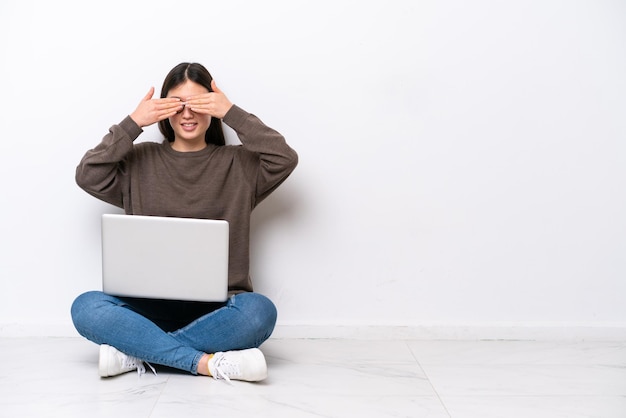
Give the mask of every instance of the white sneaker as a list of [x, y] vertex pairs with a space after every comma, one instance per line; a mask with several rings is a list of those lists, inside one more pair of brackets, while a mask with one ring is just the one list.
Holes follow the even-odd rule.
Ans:
[[209, 371], [215, 379], [230, 381], [231, 379], [249, 381], [259, 381], [267, 378], [267, 368], [264, 356], [258, 348], [235, 351], [219, 352], [215, 353], [208, 363]]
[[[100, 346], [99, 363], [99, 373], [101, 377], [109, 377], [114, 376], [135, 370], [141, 375], [145, 373], [145, 369], [144, 362], [138, 358], [129, 356], [108, 345], [104, 344]], [[155, 369], [149, 364], [148, 365], [156, 375]]]

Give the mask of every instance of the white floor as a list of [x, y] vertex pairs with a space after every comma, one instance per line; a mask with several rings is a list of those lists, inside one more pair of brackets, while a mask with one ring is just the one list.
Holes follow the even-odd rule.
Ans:
[[267, 358], [270, 376], [262, 383], [235, 382], [232, 386], [212, 379], [163, 370], [156, 376], [131, 373], [103, 380], [97, 376], [97, 346], [79, 338], [0, 338], [0, 417], [197, 417], [395, 417], [510, 418], [519, 417], [542, 418], [575, 417], [626, 418], [626, 342], [440, 341], [390, 341], [299, 339], [270, 339], [262, 348]]

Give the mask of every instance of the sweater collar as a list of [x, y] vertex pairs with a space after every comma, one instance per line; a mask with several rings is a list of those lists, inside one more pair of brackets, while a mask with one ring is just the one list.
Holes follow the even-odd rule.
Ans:
[[201, 150], [185, 152], [177, 151], [172, 148], [171, 144], [168, 140], [164, 140], [162, 143], [163, 148], [167, 153], [178, 157], [187, 158], [192, 158], [198, 156], [205, 156], [210, 154], [214, 151], [217, 146], [213, 144], [207, 144], [207, 146]]

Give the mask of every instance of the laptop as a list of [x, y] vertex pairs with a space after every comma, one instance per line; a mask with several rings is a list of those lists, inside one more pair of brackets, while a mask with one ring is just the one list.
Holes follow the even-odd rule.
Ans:
[[206, 302], [222, 302], [228, 299], [228, 266], [229, 226], [226, 220], [216, 220], [113, 214], [103, 214], [102, 219], [102, 284], [104, 293], [116, 296]]

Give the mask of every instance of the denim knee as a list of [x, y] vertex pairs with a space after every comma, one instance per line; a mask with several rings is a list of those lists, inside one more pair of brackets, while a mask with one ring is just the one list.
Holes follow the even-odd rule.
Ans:
[[254, 345], [259, 346], [263, 342], [269, 338], [273, 331], [277, 320], [277, 309], [273, 302], [268, 298], [260, 294], [251, 292], [238, 294], [232, 297], [232, 302], [234, 306], [242, 312], [247, 319], [247, 326], [251, 335], [255, 335], [256, 341]]
[[77, 331], [83, 336], [89, 339], [93, 339], [92, 332], [92, 328], [99, 322], [98, 315], [98, 309], [109, 296], [100, 291], [88, 291], [78, 296], [73, 302], [70, 310], [73, 323]]
[[93, 291], [80, 294], [73, 302], [70, 310], [72, 319], [74, 323], [81, 322], [82, 315], [89, 311], [89, 306], [92, 305], [91, 301], [94, 295], [92, 295]]

